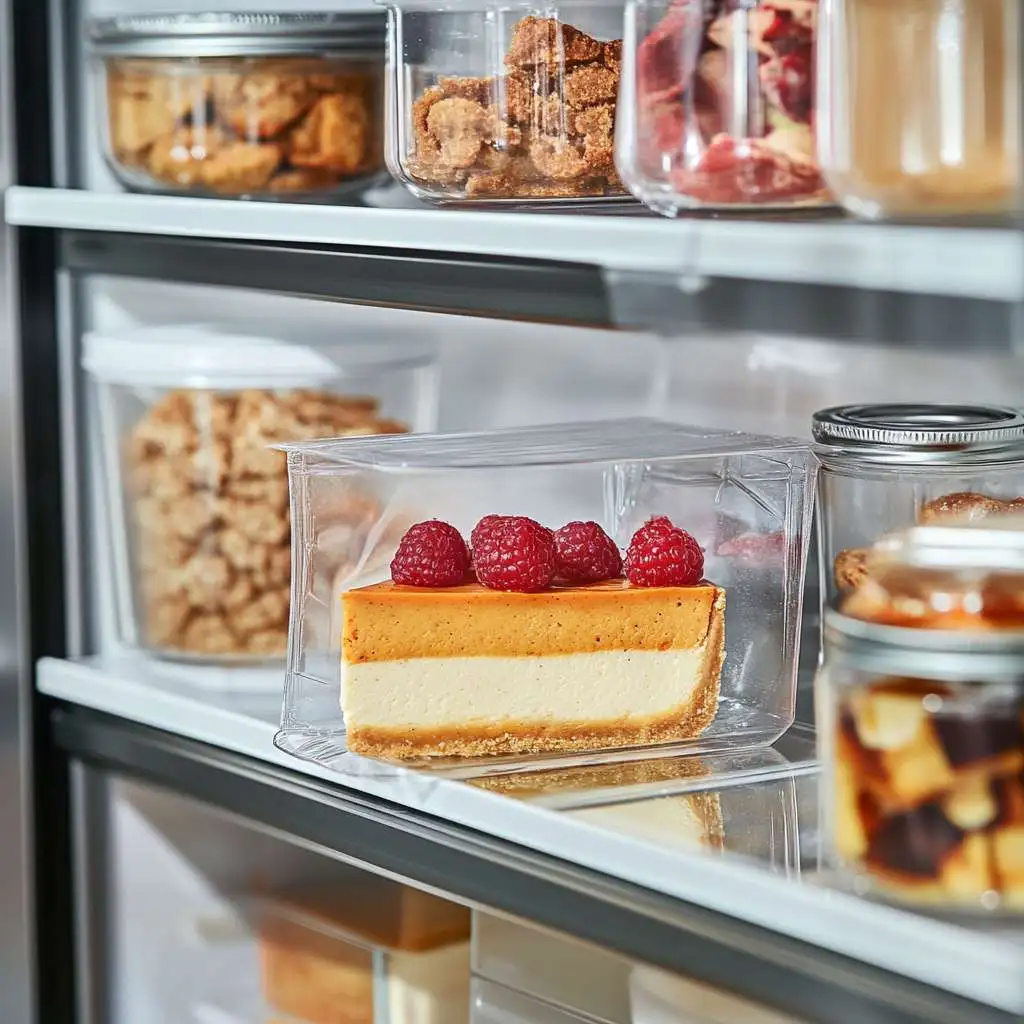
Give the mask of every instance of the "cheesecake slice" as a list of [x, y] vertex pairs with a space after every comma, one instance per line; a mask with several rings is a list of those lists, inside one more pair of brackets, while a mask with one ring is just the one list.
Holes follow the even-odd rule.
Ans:
[[341, 703], [350, 751], [386, 759], [578, 751], [686, 740], [699, 736], [715, 718], [724, 650], [725, 591], [705, 581], [694, 586], [636, 587], [620, 579], [585, 586], [557, 587], [535, 593], [495, 591], [473, 583], [438, 589], [382, 583], [343, 592]]

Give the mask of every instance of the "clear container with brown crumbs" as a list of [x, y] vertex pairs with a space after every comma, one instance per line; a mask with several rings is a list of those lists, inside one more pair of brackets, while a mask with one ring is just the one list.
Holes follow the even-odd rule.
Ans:
[[524, 205], [629, 200], [614, 166], [614, 136], [621, 50], [623, 0], [566, 0], [546, 4], [476, 0], [442, 3], [431, 0], [379, 0], [390, 8], [386, 159], [391, 172], [418, 197], [438, 203], [481, 201]]
[[245, 197], [321, 198], [359, 189], [384, 172], [382, 83], [385, 24], [379, 11], [344, 13], [228, 13], [121, 16], [94, 20], [89, 27], [105, 159], [118, 180], [129, 189], [147, 192]]
[[[90, 377], [109, 532], [117, 637], [123, 646], [194, 666], [190, 679], [201, 684], [206, 678], [196, 667], [280, 663], [286, 652], [292, 563], [286, 459], [271, 444], [328, 436], [394, 433], [432, 427], [436, 408], [436, 370], [431, 343], [369, 337], [347, 340], [307, 332], [304, 344], [288, 344], [287, 325], [257, 325], [188, 324], [120, 332], [92, 332], [85, 337], [83, 364]], [[360, 549], [377, 516], [376, 507], [353, 499], [344, 510], [335, 509], [334, 532], [323, 541], [340, 560], [349, 548]], [[209, 671], [210, 685], [249, 688], [249, 672], [225, 681], [224, 673]]]
[[1024, 897], [1024, 520], [1010, 516], [978, 523], [913, 528], [878, 543], [868, 555], [869, 581], [826, 616], [825, 662], [817, 681], [819, 735], [826, 777], [823, 827], [832, 856], [859, 888], [904, 902], [956, 909], [1021, 911]]

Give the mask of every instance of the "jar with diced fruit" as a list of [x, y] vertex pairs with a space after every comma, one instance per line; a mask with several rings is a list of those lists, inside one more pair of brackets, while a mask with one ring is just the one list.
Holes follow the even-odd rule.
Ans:
[[631, 0], [627, 5], [616, 163], [624, 181], [635, 195], [661, 214], [672, 216], [691, 208], [738, 210], [787, 209], [822, 205], [831, 202], [815, 154], [815, 56], [818, 0]]
[[105, 158], [114, 175], [127, 187], [138, 191], [287, 199], [324, 197], [361, 189], [383, 174], [383, 72], [384, 20], [379, 11], [347, 13], [144, 15], [96, 19], [89, 25]]
[[819, 567], [822, 598], [828, 603], [855, 590], [864, 579], [866, 550], [885, 533], [915, 525], [938, 525], [966, 518], [976, 521], [1024, 510], [1024, 415], [1009, 407], [923, 404], [883, 404], [833, 407], [815, 413], [812, 424], [816, 452], [822, 468], [818, 478]]
[[614, 168], [614, 137], [621, 54], [622, 0], [562, 0], [541, 5], [523, 0], [499, 3], [482, 0], [379, 0], [389, 7], [387, 166], [417, 197], [439, 203], [481, 202], [518, 205], [573, 204], [630, 200]]
[[867, 556], [868, 581], [825, 616], [825, 661], [818, 678], [816, 698], [822, 759], [826, 774], [824, 826], [833, 859], [860, 891], [930, 907], [998, 911], [1024, 911], [1024, 519], [1008, 516], [988, 521], [916, 528], [882, 540]]
[[[287, 461], [274, 445], [303, 439], [397, 433], [433, 427], [436, 403], [436, 367], [429, 344], [397, 343], [378, 338], [353, 343], [321, 338], [318, 344], [290, 345], [268, 324], [242, 330], [196, 325], [150, 328], [114, 334], [93, 332], [86, 336], [83, 362], [91, 380], [100, 447], [119, 643], [160, 657], [192, 663], [243, 664], [282, 660], [287, 648], [292, 562]], [[344, 512], [350, 544], [356, 550], [377, 516], [371, 498], [349, 493]]]

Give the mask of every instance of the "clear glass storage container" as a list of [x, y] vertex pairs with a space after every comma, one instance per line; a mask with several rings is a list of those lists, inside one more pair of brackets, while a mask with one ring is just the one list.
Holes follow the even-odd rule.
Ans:
[[1022, 175], [1020, 140], [1021, 105], [1020, 48], [1021, 6], [1018, 0], [963, 0], [954, 4], [939, 0], [821, 0], [818, 93], [818, 154], [826, 180], [840, 203], [854, 214], [867, 217], [921, 217], [1015, 211], [1019, 204]]
[[884, 543], [870, 561], [875, 601], [854, 593], [839, 610], [826, 612], [825, 660], [817, 681], [817, 708], [824, 771], [823, 833], [831, 855], [859, 889], [911, 903], [966, 909], [1024, 909], [1024, 613], [1024, 533], [1020, 519], [917, 529]]
[[[694, 751], [765, 746], [793, 723], [799, 627], [816, 461], [801, 441], [694, 428], [641, 419], [402, 439], [283, 445], [288, 450], [296, 562], [286, 695], [279, 746], [342, 770], [366, 771], [371, 763], [349, 757], [354, 753], [463, 773], [551, 764], [550, 758], [586, 759], [599, 750], [620, 749], [638, 756], [654, 746], [681, 744]], [[676, 587], [633, 586], [619, 575], [588, 586], [549, 585], [532, 594], [495, 590], [465, 575], [462, 585], [438, 588], [394, 585], [389, 564], [411, 524], [442, 519], [471, 541], [474, 525], [489, 514], [529, 516], [550, 530], [576, 520], [600, 523], [620, 552], [653, 516], [664, 516], [703, 546], [703, 580]], [[360, 545], [339, 549], [332, 539], [351, 505], [375, 508], [375, 522]], [[551, 540], [540, 540], [535, 556], [547, 559]]]
[[616, 161], [623, 180], [633, 193], [658, 212], [672, 216], [691, 208], [734, 209], [783, 209], [819, 205], [829, 201], [815, 152], [815, 58], [818, 0], [734, 0], [711, 3], [686, 0], [631, 0], [627, 3]]
[[633, 971], [630, 981], [632, 1016], [631, 1024], [808, 1024], [788, 1014], [750, 1001], [718, 988], [693, 980], [652, 968], [638, 965]]
[[357, 891], [331, 896], [311, 890], [301, 895], [261, 901], [254, 912], [264, 999], [272, 1013], [305, 1024], [468, 1024], [470, 997], [470, 915], [467, 909], [432, 896], [390, 883], [394, 891], [378, 901], [382, 880], [377, 879], [362, 893]]
[[866, 549], [884, 534], [919, 523], [937, 523], [963, 517], [975, 519], [1024, 508], [1024, 417], [1016, 409], [978, 406], [916, 405], [861, 405], [829, 408], [815, 414], [813, 421], [814, 448], [822, 466], [818, 479], [818, 510], [819, 560], [823, 603], [833, 603], [839, 595], [856, 588], [865, 576]]
[[387, 117], [387, 159], [389, 170], [419, 198], [438, 203], [479, 201], [525, 205], [629, 198], [615, 171], [613, 155], [615, 115], [618, 91], [623, 0], [562, 0], [540, 4], [524, 0], [457, 0], [452, 4], [431, 0], [390, 0]]
[[[434, 426], [438, 381], [432, 345], [370, 337], [351, 341], [305, 335], [305, 345], [287, 343], [287, 325], [264, 324], [243, 330], [209, 325], [182, 325], [86, 336], [83, 363], [91, 379], [110, 537], [119, 638], [126, 646], [174, 660], [221, 665], [283, 659], [286, 650], [292, 562], [286, 458], [267, 446], [287, 440], [419, 430]], [[337, 511], [334, 543], [359, 545], [377, 517], [374, 506], [353, 504]]]
[[93, 20], [89, 28], [104, 156], [115, 176], [126, 187], [137, 191], [270, 198], [330, 197], [365, 185], [383, 172], [383, 79], [385, 24], [381, 11], [345, 13], [237, 13], [123, 16]]

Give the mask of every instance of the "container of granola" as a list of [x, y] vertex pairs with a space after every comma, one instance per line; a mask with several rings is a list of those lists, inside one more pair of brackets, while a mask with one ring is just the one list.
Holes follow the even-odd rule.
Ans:
[[[270, 445], [302, 439], [395, 433], [432, 428], [436, 414], [437, 368], [431, 345], [371, 337], [353, 341], [304, 333], [303, 345], [287, 343], [287, 331], [267, 323], [226, 329], [202, 324], [147, 328], [114, 334], [93, 332], [85, 337], [83, 362], [90, 379], [109, 534], [118, 639], [126, 647], [176, 661], [221, 666], [281, 661], [286, 653], [291, 573], [289, 498], [286, 458]], [[335, 507], [333, 544], [339, 558], [349, 549], [359, 551], [379, 512], [371, 499], [350, 492], [342, 518]]]
[[616, 160], [622, 178], [634, 194], [653, 209], [669, 217], [693, 208], [736, 210], [788, 209], [819, 206], [830, 202], [815, 152], [815, 59], [818, 0], [629, 0], [626, 9]]
[[812, 422], [815, 450], [822, 467], [818, 479], [818, 509], [819, 561], [823, 602], [830, 603], [858, 588], [868, 576], [866, 564], [867, 549], [884, 534], [915, 525], [938, 525], [962, 519], [977, 521], [1024, 509], [1024, 414], [1008, 407], [922, 404], [881, 404], [834, 407], [816, 412]]
[[104, 156], [116, 178], [129, 189], [147, 192], [246, 197], [323, 197], [356, 190], [383, 173], [383, 64], [385, 21], [380, 11], [341, 13], [228, 13], [120, 16], [93, 20], [88, 28]]
[[418, 197], [436, 203], [480, 202], [522, 205], [605, 203], [629, 198], [614, 168], [613, 147], [621, 51], [622, 0], [559, 0], [541, 5], [523, 0], [454, 0], [378, 0], [389, 7], [386, 156], [389, 170]]
[[870, 582], [826, 615], [824, 664], [817, 681], [819, 739], [826, 776], [823, 831], [832, 857], [859, 889], [909, 903], [961, 910], [1024, 911], [1024, 521], [1014, 515], [980, 522], [914, 528], [884, 539], [869, 552]]

